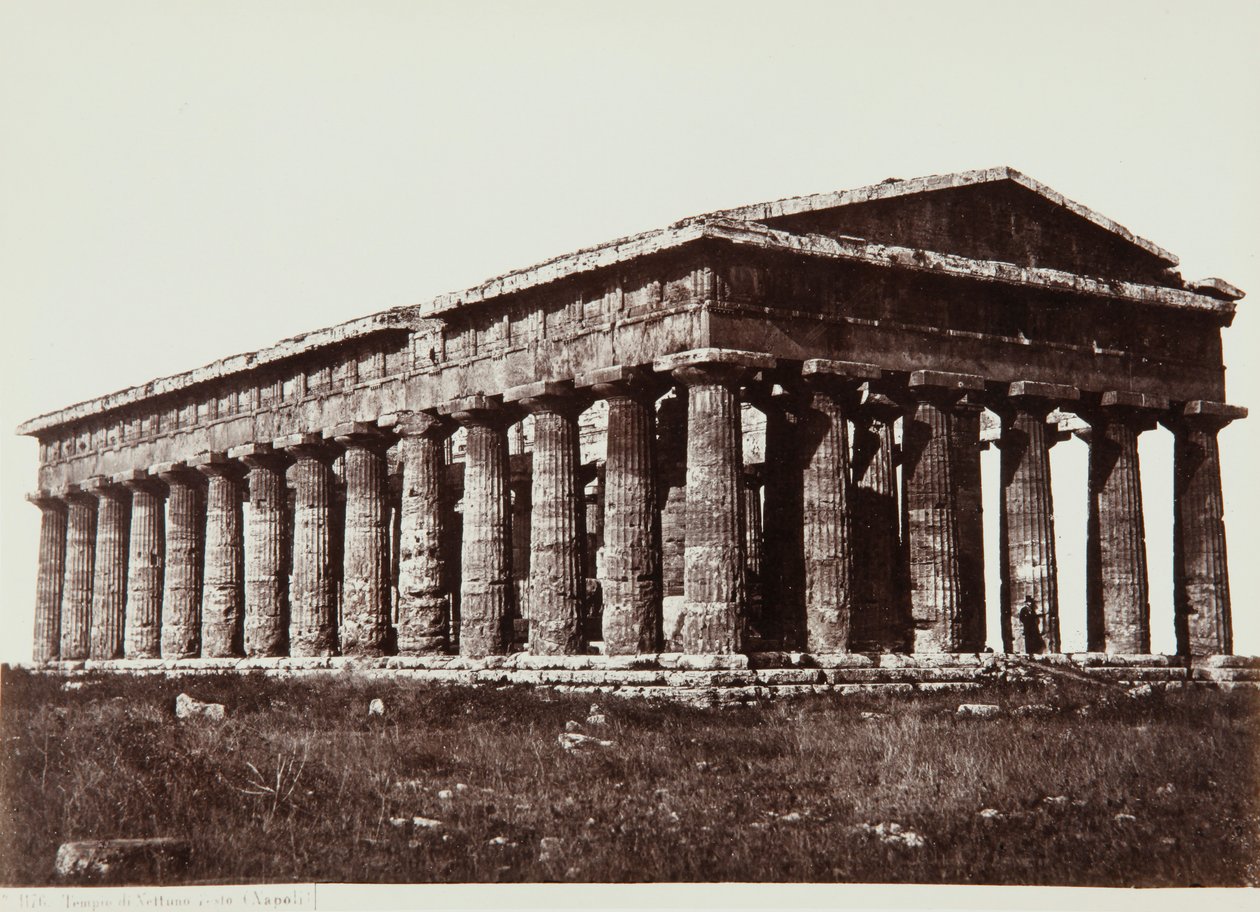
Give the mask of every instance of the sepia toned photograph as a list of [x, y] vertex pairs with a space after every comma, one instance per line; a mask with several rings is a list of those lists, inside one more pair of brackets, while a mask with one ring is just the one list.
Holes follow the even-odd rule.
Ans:
[[1255, 481], [1260, 331], [1245, 294], [1259, 289], [1260, 8], [1246, 3], [827, 3], [187, 2], [15, 2], [0, 8], [0, 286], [5, 315], [0, 393], [0, 906], [17, 909], [256, 908], [743, 907], [793, 901], [867, 908], [1148, 908], [1153, 903], [1244, 908], [1260, 878], [1260, 487]]

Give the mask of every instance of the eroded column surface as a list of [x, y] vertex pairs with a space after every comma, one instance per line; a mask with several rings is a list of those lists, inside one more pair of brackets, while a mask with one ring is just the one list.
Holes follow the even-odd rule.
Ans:
[[765, 481], [764, 485], [762, 606], [757, 634], [788, 649], [804, 649], [806, 623], [805, 614], [803, 483], [802, 476], [804, 464], [801, 453], [800, 423], [806, 404], [799, 391], [774, 387], [772, 392], [757, 403], [765, 415]]
[[582, 625], [584, 591], [583, 552], [585, 537], [585, 511], [584, 488], [579, 479], [580, 460], [577, 418], [582, 404], [567, 385], [543, 382], [510, 389], [504, 395], [505, 401], [517, 402], [533, 416], [534, 428], [531, 491], [531, 518], [529, 584], [530, 601], [529, 652], [540, 655], [580, 654], [583, 650]]
[[34, 629], [33, 662], [45, 662], [57, 659], [60, 653], [62, 596], [65, 579], [65, 563], [67, 543], [67, 504], [63, 499], [44, 492], [36, 492], [26, 498], [41, 509], [40, 541], [39, 545]]
[[205, 519], [204, 482], [199, 474], [181, 464], [168, 463], [151, 467], [150, 473], [159, 477], [167, 486], [165, 534], [165, 561], [161, 619], [161, 657], [166, 658], [190, 658], [200, 654], [201, 628], [201, 606]]
[[1174, 598], [1178, 654], [1197, 656], [1233, 653], [1232, 621], [1225, 534], [1218, 433], [1228, 422], [1247, 415], [1244, 408], [1200, 400], [1188, 403], [1171, 423], [1175, 434], [1174, 465]]
[[608, 403], [606, 460], [604, 478], [604, 537], [601, 584], [603, 599], [602, 630], [605, 654], [620, 655], [655, 652], [660, 649], [662, 632], [659, 533], [655, 506], [657, 489], [654, 459], [655, 424], [654, 391], [647, 376], [614, 367], [580, 379]]
[[905, 651], [911, 648], [911, 624], [907, 602], [906, 570], [900, 538], [900, 514], [896, 468], [895, 423], [902, 411], [890, 398], [868, 388], [864, 393], [855, 426], [853, 451], [851, 456], [854, 487], [852, 492], [856, 575], [856, 598], [851, 639], [854, 651]]
[[326, 434], [345, 447], [344, 457], [346, 492], [343, 573], [341, 647], [343, 654], [378, 655], [390, 651], [392, 644], [390, 617], [389, 543], [386, 452], [390, 440], [371, 425], [357, 424], [337, 426]]
[[761, 492], [763, 480], [763, 474], [759, 465], [745, 468], [743, 495], [744, 502], [743, 511], [745, 527], [745, 569], [748, 624], [751, 633], [761, 630], [763, 593], [764, 539]]
[[331, 464], [336, 452], [325, 444], [317, 434], [303, 434], [276, 439], [274, 446], [287, 452], [295, 461], [288, 474], [293, 490], [293, 511], [288, 600], [289, 604], [289, 650], [291, 655], [305, 657], [331, 655], [336, 647], [336, 585], [333, 567], [331, 538], [333, 483]]
[[460, 607], [460, 654], [473, 657], [507, 653], [511, 638], [511, 621], [514, 598], [511, 557], [511, 528], [510, 473], [506, 430], [511, 418], [483, 396], [458, 401], [445, 411], [466, 429], [466, 441]]
[[88, 488], [97, 498], [97, 530], [92, 594], [90, 656], [94, 660], [109, 660], [123, 657], [127, 585], [131, 497], [129, 490], [107, 478], [97, 477], [89, 480]]
[[954, 405], [965, 391], [984, 389], [981, 377], [926, 371], [916, 371], [910, 377], [911, 409], [905, 420], [904, 442], [905, 464], [904, 476], [909, 553], [910, 597], [913, 625], [913, 647], [915, 652], [958, 652], [968, 648], [970, 627], [964, 603], [959, 560], [958, 471], [952, 427]]
[[207, 478], [206, 501], [205, 558], [202, 586], [201, 625], [201, 657], [230, 657], [243, 655], [244, 585], [244, 549], [242, 511], [243, 489], [243, 468], [220, 453], [206, 453], [189, 462]]
[[[660, 515], [662, 599], [681, 599], [683, 595], [684, 557], [686, 530], [686, 431], [687, 401], [685, 388], [679, 387], [660, 400], [656, 417], [657, 445], [656, 493]], [[664, 635], [668, 638], [671, 632], [666, 630]]]
[[681, 635], [683, 652], [702, 654], [734, 653], [743, 650], [746, 621], [746, 592], [744, 575], [743, 470], [741, 414], [738, 387], [751, 369], [774, 367], [773, 358], [753, 353], [706, 349], [658, 359], [656, 369], [669, 372], [688, 388], [687, 495], [683, 617]]
[[97, 499], [92, 495], [72, 486], [67, 495], [67, 548], [62, 602], [60, 658], [64, 660], [82, 660], [89, 658], [91, 638], [91, 612], [92, 608], [97, 518]]
[[1008, 652], [1025, 653], [1060, 652], [1060, 633], [1054, 515], [1051, 482], [1050, 449], [1054, 441], [1054, 430], [1047, 425], [1046, 416], [1057, 405], [1078, 400], [1079, 392], [1071, 387], [1021, 381], [1010, 385], [1007, 402], [1000, 410], [1001, 505], [1000, 539], [1003, 606], [1001, 622], [1004, 649]]
[[285, 472], [289, 459], [265, 442], [233, 448], [227, 455], [247, 466], [250, 510], [245, 545], [244, 571], [245, 589], [244, 649], [247, 656], [279, 656], [287, 654], [288, 630], [288, 592], [287, 527], [288, 497]]
[[803, 364], [802, 375], [808, 400], [800, 430], [801, 456], [804, 462], [802, 484], [805, 601], [806, 615], [806, 650], [816, 653], [843, 652], [849, 650], [855, 594], [855, 560], [853, 536], [848, 415], [856, 403], [856, 383], [865, 378], [880, 376], [877, 368], [811, 359]]
[[129, 545], [124, 653], [127, 658], [158, 658], [162, 653], [162, 608], [165, 568], [166, 535], [165, 530], [165, 486], [146, 472], [133, 471], [114, 477], [131, 491], [130, 545]]
[[397, 648], [403, 655], [443, 652], [448, 644], [448, 580], [444, 564], [442, 545], [444, 520], [445, 442], [452, 429], [451, 422], [426, 413], [413, 413], [402, 417], [393, 429], [401, 435], [402, 491], [399, 544]]
[[1090, 651], [1124, 654], [1144, 654], [1150, 651], [1150, 622], [1149, 589], [1138, 443], [1139, 434], [1154, 425], [1154, 413], [1167, 407], [1166, 401], [1142, 394], [1123, 392], [1107, 392], [1094, 416], [1090, 433], [1090, 538], [1087, 551], [1089, 595], [1088, 622]]
[[964, 640], [960, 647], [965, 651], [982, 652], [987, 637], [984, 550], [983, 498], [982, 490], [980, 425], [983, 408], [979, 403], [964, 399], [954, 406], [950, 428], [954, 445], [957, 486], [957, 512], [959, 528], [959, 565], [960, 599], [963, 612]]

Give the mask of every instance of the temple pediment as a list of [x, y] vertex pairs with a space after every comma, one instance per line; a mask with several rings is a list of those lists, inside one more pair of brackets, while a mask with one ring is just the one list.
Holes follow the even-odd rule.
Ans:
[[858, 238], [877, 243], [950, 253], [968, 257], [1174, 287], [1184, 287], [1175, 270], [1178, 257], [1124, 227], [1009, 167], [981, 170], [903, 180], [892, 179], [870, 186], [745, 206], [714, 214], [763, 223], [792, 233]]

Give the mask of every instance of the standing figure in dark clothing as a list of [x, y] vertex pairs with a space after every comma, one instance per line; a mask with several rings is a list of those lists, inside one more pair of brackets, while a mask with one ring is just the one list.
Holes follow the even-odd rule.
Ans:
[[1046, 650], [1046, 644], [1039, 627], [1039, 619], [1034, 601], [1031, 595], [1026, 595], [1024, 603], [1019, 612], [1018, 617], [1023, 629], [1025, 649], [1026, 654], [1043, 654]]

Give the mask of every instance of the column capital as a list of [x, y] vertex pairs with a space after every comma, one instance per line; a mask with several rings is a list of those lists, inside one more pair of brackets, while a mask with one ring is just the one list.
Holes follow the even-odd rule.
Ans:
[[904, 409], [896, 400], [878, 389], [873, 382], [868, 381], [860, 387], [861, 396], [858, 407], [858, 414], [870, 421], [877, 421], [883, 423], [889, 423], [904, 415]]
[[1119, 421], [1132, 425], [1139, 431], [1150, 430], [1157, 424], [1161, 413], [1166, 413], [1169, 407], [1169, 402], [1165, 397], [1127, 390], [1109, 390], [1100, 394], [1094, 420]]
[[615, 365], [582, 373], [575, 378], [575, 386], [580, 389], [590, 389], [596, 397], [605, 399], [617, 397], [648, 398], [656, 399], [664, 391], [668, 384], [647, 365]]
[[116, 484], [121, 485], [133, 492], [144, 492], [159, 495], [166, 495], [166, 486], [158, 479], [152, 476], [148, 470], [136, 469], [131, 469], [112, 475], [112, 481]]
[[337, 456], [337, 448], [323, 438], [320, 433], [305, 432], [274, 438], [271, 442], [273, 448], [286, 452], [296, 459], [314, 459], [330, 462]]
[[455, 430], [455, 423], [447, 417], [439, 415], [435, 410], [404, 410], [381, 416], [377, 422], [378, 427], [394, 433], [401, 437], [427, 437], [436, 440], [443, 440]]
[[660, 373], [669, 373], [678, 381], [686, 385], [721, 385], [734, 387], [755, 370], [772, 370], [777, 364], [775, 357], [763, 353], [740, 350], [705, 348], [681, 352], [658, 358], [653, 362], [653, 369]]
[[882, 376], [882, 369], [876, 365], [865, 363], [823, 359], [810, 359], [803, 362], [800, 374], [804, 380], [812, 382], [841, 381], [853, 381], [857, 382], [879, 380]]
[[1164, 420], [1165, 425], [1175, 430], [1179, 426], [1218, 431], [1234, 421], [1246, 418], [1248, 414], [1248, 408], [1207, 400], [1191, 400], [1179, 408], [1174, 406]]
[[286, 467], [293, 459], [282, 451], [278, 453], [272, 443], [266, 442], [253, 442], [230, 448], [227, 452], [228, 459], [236, 460], [251, 468], [273, 468], [278, 469]]
[[174, 483], [191, 483], [200, 480], [201, 476], [187, 465], [184, 460], [157, 463], [150, 466], [148, 470], [149, 475], [169, 484]]
[[481, 394], [451, 400], [437, 408], [439, 415], [448, 416], [461, 425], [471, 425], [504, 428], [517, 420], [516, 410], [503, 407], [502, 396], [488, 396]]
[[325, 441], [332, 441], [343, 447], [387, 448], [393, 437], [375, 424], [367, 422], [352, 421], [337, 424], [323, 429], [322, 436]]
[[81, 487], [84, 492], [98, 498], [103, 497], [117, 497], [122, 495], [125, 490], [123, 484], [115, 480], [113, 476], [98, 475], [87, 478], [82, 482]]
[[207, 477], [216, 477], [239, 478], [244, 474], [242, 466], [234, 460], [230, 459], [225, 451], [206, 451], [191, 457], [187, 461], [187, 465]]
[[588, 404], [590, 396], [584, 390], [580, 393], [576, 391], [572, 380], [564, 381], [541, 381], [515, 386], [504, 391], [502, 400], [506, 403], [515, 403], [531, 414], [539, 412], [552, 412], [577, 415]]
[[991, 401], [991, 407], [1005, 419], [1016, 410], [1046, 418], [1055, 408], [1078, 402], [1081, 398], [1080, 390], [1074, 386], [1037, 381], [1017, 380], [1009, 384], [1005, 396], [994, 396]]
[[984, 378], [978, 375], [931, 370], [917, 370], [910, 373], [907, 382], [907, 389], [910, 395], [917, 400], [928, 400], [955, 406], [963, 396], [969, 393], [982, 393], [985, 388]]
[[39, 489], [26, 494], [24, 499], [43, 510], [59, 510], [63, 511], [67, 509], [66, 494], [64, 487], [51, 489]]

